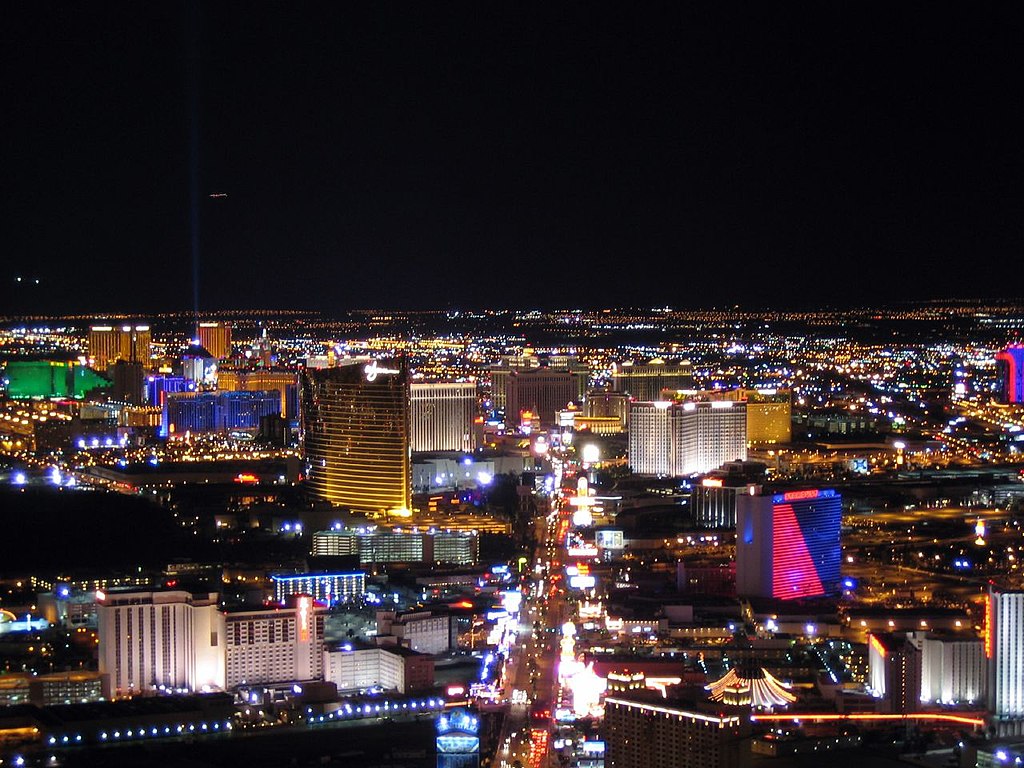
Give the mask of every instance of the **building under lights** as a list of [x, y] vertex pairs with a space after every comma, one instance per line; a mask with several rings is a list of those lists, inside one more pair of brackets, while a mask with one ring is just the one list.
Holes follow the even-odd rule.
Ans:
[[331, 605], [355, 602], [363, 598], [366, 592], [366, 573], [359, 571], [341, 573], [325, 572], [294, 574], [280, 574], [270, 576], [274, 586], [274, 599], [283, 606], [293, 595], [311, 595], [315, 601], [331, 606]]
[[476, 384], [472, 382], [411, 382], [410, 387], [410, 429], [412, 450], [417, 452], [448, 451], [472, 452], [475, 448], [475, 428], [474, 421], [478, 414], [478, 401]]
[[435, 613], [431, 611], [417, 611], [405, 613], [398, 613], [394, 611], [376, 611], [376, 628], [378, 637], [395, 637], [397, 642], [417, 652], [429, 654], [443, 654], [456, 649], [458, 645], [458, 635], [456, 619], [453, 615], [446, 613]]
[[320, 531], [313, 533], [312, 556], [341, 556], [358, 555], [361, 565], [377, 563], [408, 562], [444, 563], [460, 565], [476, 564], [478, 557], [478, 538], [476, 532], [427, 529], [347, 529]]
[[1001, 589], [991, 585], [986, 598], [986, 612], [984, 632], [984, 650], [988, 663], [988, 709], [997, 722], [997, 729], [1001, 735], [1024, 735], [1024, 591]]
[[295, 597], [293, 607], [230, 611], [224, 614], [225, 689], [230, 690], [246, 685], [293, 683], [323, 679], [324, 623], [326, 608], [318, 605], [307, 594]]
[[878, 701], [877, 712], [889, 714], [904, 714], [920, 711], [922, 684], [922, 653], [915, 644], [911, 642], [905, 634], [873, 633], [868, 637], [869, 655], [869, 677], [868, 690]]
[[104, 693], [110, 699], [154, 692], [159, 689], [196, 691], [206, 689], [222, 689], [225, 681], [224, 638], [217, 593], [193, 593], [176, 590], [158, 591], [129, 590], [96, 593], [99, 642], [99, 670], [107, 687]]
[[260, 369], [254, 370], [237, 370], [220, 368], [218, 372], [217, 386], [219, 391], [279, 391], [281, 400], [280, 415], [290, 420], [298, 417], [298, 375], [293, 371]]
[[840, 582], [840, 530], [842, 507], [840, 495], [833, 490], [819, 490], [815, 489], [753, 495], [737, 495], [737, 529], [736, 560], [737, 594], [742, 597], [766, 597], [780, 599], [820, 597], [837, 593]]
[[213, 357], [218, 360], [224, 359], [230, 356], [232, 347], [231, 324], [226, 322], [199, 322], [197, 332], [197, 337], [200, 345], [210, 352]]
[[385, 644], [369, 647], [361, 647], [350, 642], [346, 642], [327, 649], [324, 653], [324, 679], [335, 684], [340, 692], [363, 690], [376, 686], [403, 694], [429, 690], [434, 687], [434, 659], [430, 656], [396, 644]]
[[3, 378], [6, 382], [7, 396], [13, 399], [40, 398], [71, 398], [82, 399], [92, 390], [110, 387], [110, 380], [77, 362], [46, 360], [37, 361], [19, 360], [9, 360], [3, 367]]
[[409, 394], [407, 368], [404, 361], [358, 359], [345, 362], [337, 367], [305, 370], [301, 378], [301, 440], [308, 491], [316, 498], [373, 516], [395, 513], [408, 517], [411, 509], [411, 463], [409, 433]]
[[126, 325], [117, 326], [109, 325], [98, 325], [90, 327], [87, 344], [89, 357], [92, 362], [92, 367], [100, 371], [106, 371], [109, 366], [119, 360], [148, 364], [151, 356], [151, 328], [147, 325]]
[[950, 636], [913, 633], [910, 639], [921, 652], [921, 702], [948, 705], [974, 705], [984, 701], [987, 670], [983, 644], [980, 640], [972, 637]]
[[728, 462], [747, 459], [746, 403], [729, 401], [705, 402], [683, 402], [653, 401], [649, 402], [631, 402], [629, 408], [629, 465], [636, 474], [649, 475], [680, 476], [711, 471]]
[[239, 392], [183, 392], [166, 394], [163, 400], [161, 426], [162, 436], [185, 433], [222, 432], [233, 430], [254, 430], [259, 428], [262, 420], [268, 416], [278, 416], [280, 406], [280, 395], [277, 391]]
[[525, 414], [530, 413], [542, 429], [556, 426], [557, 412], [563, 409], [571, 402], [581, 402], [585, 390], [586, 374], [575, 370], [540, 367], [521, 370], [513, 370], [508, 373], [506, 395], [507, 401], [505, 422], [509, 430], [516, 430], [523, 422]]
[[1011, 345], [996, 355], [996, 361], [999, 391], [998, 399], [1005, 404], [1024, 404], [1024, 346], [1016, 345]]
[[689, 361], [669, 362], [656, 358], [645, 364], [639, 364], [628, 362], [613, 366], [612, 375], [612, 384], [615, 391], [623, 393], [635, 400], [649, 402], [663, 399], [663, 391], [690, 390], [693, 386], [692, 369]]
[[604, 736], [606, 743], [605, 764], [607, 768], [739, 768], [749, 765], [751, 758], [749, 709], [718, 703], [687, 701], [676, 697], [670, 690], [665, 696], [659, 692], [640, 689], [607, 694], [605, 698]]

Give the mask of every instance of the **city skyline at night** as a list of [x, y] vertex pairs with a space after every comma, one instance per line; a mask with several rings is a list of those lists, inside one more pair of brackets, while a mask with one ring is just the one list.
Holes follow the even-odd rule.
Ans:
[[444, 3], [238, 4], [185, 0], [170, 4], [38, 4], [8, 9], [0, 36], [4, 237], [0, 297], [0, 768], [117, 766], [515, 768], [799, 768], [815, 763], [984, 768], [1024, 763], [1024, 294], [1018, 276], [1022, 253], [1024, 13], [1019, 6]]

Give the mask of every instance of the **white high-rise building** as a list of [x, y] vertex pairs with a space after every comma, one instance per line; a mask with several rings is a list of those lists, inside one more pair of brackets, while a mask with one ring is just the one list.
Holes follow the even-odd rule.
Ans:
[[225, 614], [225, 638], [226, 676], [224, 687], [229, 690], [242, 685], [308, 681], [323, 679], [324, 621], [325, 608], [315, 604], [309, 596], [300, 596], [295, 599], [295, 607], [239, 611]]
[[218, 611], [218, 594], [214, 593], [194, 595], [185, 591], [141, 591], [109, 592], [97, 591], [97, 610], [99, 637], [99, 672], [108, 677], [106, 696], [117, 698], [163, 689], [197, 691], [224, 688], [224, 643], [222, 618]]
[[354, 647], [348, 643], [324, 651], [324, 679], [335, 684], [339, 691], [349, 691], [378, 686], [404, 694], [416, 690], [430, 688], [433, 683], [433, 659], [429, 656], [398, 645], [389, 645], [374, 647]]
[[982, 641], [975, 638], [937, 636], [913, 633], [910, 640], [922, 651], [921, 702], [949, 705], [972, 705], [983, 700], [985, 687], [986, 667]]
[[316, 605], [308, 595], [299, 595], [291, 607], [223, 612], [218, 609], [218, 593], [193, 594], [178, 590], [155, 591], [129, 590], [98, 594], [99, 656], [105, 696], [115, 698], [166, 691], [230, 690], [242, 685], [304, 682], [323, 679], [324, 607]]
[[410, 387], [410, 420], [411, 450], [420, 452], [441, 451], [456, 451], [471, 452], [475, 449], [474, 420], [478, 413], [477, 386], [472, 382], [411, 382]]
[[1004, 591], [991, 586], [987, 599], [984, 645], [985, 654], [988, 660], [988, 709], [997, 720], [1017, 722], [1017, 727], [999, 728], [1002, 733], [1022, 731], [1020, 724], [1024, 722], [1024, 591]]
[[694, 402], [680, 402], [655, 401], [630, 403], [629, 463], [635, 473], [641, 474], [679, 476], [707, 472], [717, 468], [730, 461], [746, 459], [747, 451], [745, 403], [732, 401]]

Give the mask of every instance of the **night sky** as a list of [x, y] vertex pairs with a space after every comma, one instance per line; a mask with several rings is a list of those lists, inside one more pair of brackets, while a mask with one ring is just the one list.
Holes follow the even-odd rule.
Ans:
[[1, 37], [4, 280], [0, 312], [183, 311], [192, 308], [190, 129], [197, 116], [201, 308], [271, 307], [316, 309], [661, 305], [827, 306], [946, 297], [1020, 296], [1024, 243], [1024, 19], [1019, 5], [901, 3], [783, 4], [634, 4], [479, 2], [212, 3], [194, 6], [172, 3], [28, 3], [7, 9]]

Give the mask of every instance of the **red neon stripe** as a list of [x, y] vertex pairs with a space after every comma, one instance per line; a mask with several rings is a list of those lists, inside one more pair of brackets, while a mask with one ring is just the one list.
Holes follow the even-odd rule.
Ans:
[[824, 589], [808, 549], [792, 504], [780, 504], [773, 507], [773, 551], [772, 596], [781, 599], [792, 599], [825, 595]]
[[764, 722], [771, 721], [789, 721], [798, 720], [821, 721], [855, 720], [872, 721], [915, 720], [931, 720], [971, 725], [982, 727], [985, 723], [984, 719], [964, 714], [938, 713], [881, 714], [865, 713], [838, 714], [826, 713], [788, 713], [786, 714], [759, 714], [751, 715], [751, 720]]

